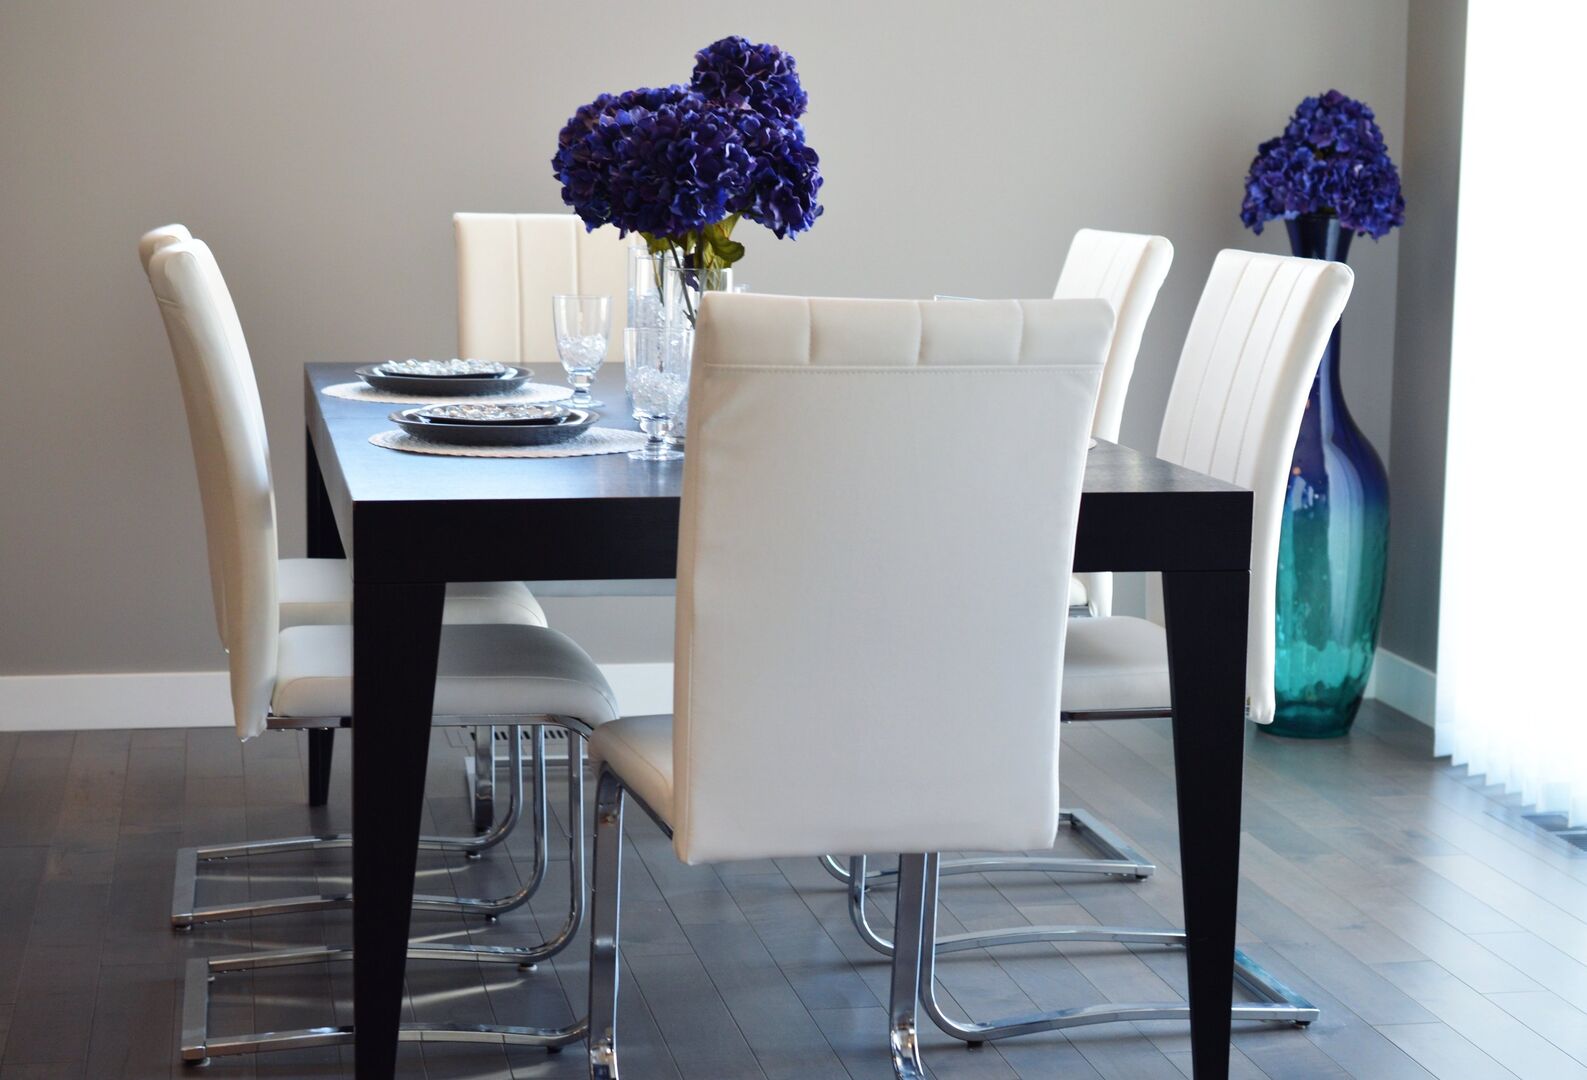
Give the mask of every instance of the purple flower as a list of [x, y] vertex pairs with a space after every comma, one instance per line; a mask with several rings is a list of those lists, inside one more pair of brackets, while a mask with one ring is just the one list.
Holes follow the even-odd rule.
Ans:
[[817, 153], [806, 144], [803, 127], [795, 120], [807, 103], [791, 58], [773, 45], [753, 45], [741, 38], [726, 38], [699, 52], [691, 87], [673, 86], [602, 95], [579, 109], [561, 130], [552, 164], [564, 198], [591, 230], [606, 224], [653, 238], [680, 240], [737, 214], [765, 226], [781, 239], [810, 228], [823, 211], [816, 198], [822, 184]]
[[1240, 215], [1243, 222], [1259, 235], [1265, 221], [1278, 217], [1293, 218], [1301, 214], [1333, 212], [1343, 227], [1380, 238], [1404, 222], [1404, 201], [1398, 176], [1370, 107], [1333, 89], [1320, 97], [1308, 97], [1300, 103], [1281, 136], [1261, 144], [1249, 170]]
[[822, 181], [817, 153], [806, 144], [802, 127], [797, 124], [777, 125], [757, 112], [739, 113], [738, 129], [753, 162], [747, 188], [734, 203], [733, 211], [772, 230], [779, 239], [809, 229], [824, 210], [816, 200]]
[[713, 43], [697, 53], [690, 88], [710, 100], [736, 108], [748, 108], [776, 121], [789, 122], [797, 120], [806, 110], [807, 96], [801, 85], [793, 57], [772, 44], [753, 44], [741, 36], [730, 36]]
[[731, 212], [729, 205], [748, 186], [752, 162], [729, 115], [694, 93], [663, 91], [638, 91], [616, 96], [606, 95], [577, 113], [563, 130], [553, 165], [563, 184], [563, 196], [591, 229], [610, 222], [624, 234], [635, 231], [655, 236], [677, 236], [715, 223]]

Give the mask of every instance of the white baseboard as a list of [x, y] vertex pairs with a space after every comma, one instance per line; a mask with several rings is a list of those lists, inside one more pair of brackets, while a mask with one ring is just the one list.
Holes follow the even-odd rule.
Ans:
[[1434, 672], [1396, 654], [1380, 648], [1376, 654], [1373, 671], [1366, 690], [1366, 696], [1374, 698], [1430, 727], [1434, 725], [1436, 692], [1436, 676]]
[[[13, 676], [0, 676], [0, 731], [207, 727], [229, 725], [231, 713], [225, 672], [179, 672]], [[1378, 650], [1366, 694], [1430, 726], [1434, 723], [1435, 673], [1387, 650]], [[672, 665], [668, 663], [617, 663], [601, 665], [626, 716], [672, 711]]]
[[[163, 673], [72, 674], [33, 676], [0, 676], [0, 731], [40, 731], [207, 727], [228, 726], [232, 724], [227, 675], [222, 671]], [[626, 716], [672, 711], [672, 665], [668, 663], [619, 663], [601, 665]]]

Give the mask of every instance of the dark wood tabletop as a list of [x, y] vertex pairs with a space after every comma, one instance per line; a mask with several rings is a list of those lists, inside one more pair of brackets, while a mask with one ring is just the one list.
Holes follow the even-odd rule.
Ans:
[[[305, 373], [309, 555], [351, 557], [354, 588], [353, 772], [354, 1010], [357, 1077], [386, 1080], [394, 1071], [445, 582], [670, 578], [675, 575], [682, 464], [632, 461], [622, 454], [556, 459], [489, 459], [416, 455], [373, 446], [368, 437], [390, 427], [388, 406], [327, 397], [321, 388], [354, 379], [352, 364], [314, 364]], [[1227, 1078], [1238, 878], [1252, 493], [1125, 447], [1102, 443], [1089, 452], [1079, 515], [1075, 570], [1162, 570], [1168, 639], [1194, 1075], [1205, 1080]], [[603, 369], [595, 387], [608, 423], [628, 428], [620, 365]], [[309, 757], [327, 767], [333, 729], [323, 730]], [[373, 717], [377, 738], [356, 737], [363, 717]]]
[[[356, 381], [351, 364], [311, 364], [305, 374], [305, 411], [311, 441], [342, 544], [350, 550], [354, 519], [374, 530], [403, 529], [415, 540], [412, 559], [402, 550], [360, 553], [354, 572], [366, 580], [431, 581], [437, 570], [435, 546], [453, 549], [444, 580], [672, 578], [683, 462], [636, 462], [621, 454], [549, 459], [484, 459], [403, 453], [369, 444], [369, 436], [393, 427], [386, 416], [399, 407], [329, 397], [318, 391], [332, 384]], [[1250, 492], [1127, 447], [1101, 442], [1088, 455], [1076, 550], [1077, 571], [1244, 568], [1226, 565], [1229, 551], [1249, 551]], [[480, 538], [510, 535], [517, 544], [529, 522], [554, 520], [559, 535], [544, 537], [543, 566], [524, 572], [525, 552], [511, 552], [509, 567]], [[600, 372], [594, 392], [604, 403], [602, 424], [634, 430], [622, 389], [622, 367], [609, 365]], [[1142, 535], [1139, 520], [1177, 533], [1181, 543], [1166, 555], [1156, 537]], [[540, 379], [555, 382], [559, 371], [540, 371]], [[579, 545], [565, 543], [567, 535], [583, 537]]]

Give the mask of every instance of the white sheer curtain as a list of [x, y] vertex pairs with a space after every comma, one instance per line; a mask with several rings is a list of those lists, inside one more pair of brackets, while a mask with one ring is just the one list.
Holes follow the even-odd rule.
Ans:
[[[1573, 825], [1587, 824], [1587, 406], [1587, 219], [1581, 206], [1587, 187], [1587, 156], [1581, 133], [1582, 40], [1587, 39], [1587, 4], [1526, 0], [1470, 0], [1468, 18], [1437, 677], [1436, 752], [1511, 790], [1540, 811], [1567, 813]], [[1415, 221], [1407, 227], [1436, 228], [1439, 222]]]

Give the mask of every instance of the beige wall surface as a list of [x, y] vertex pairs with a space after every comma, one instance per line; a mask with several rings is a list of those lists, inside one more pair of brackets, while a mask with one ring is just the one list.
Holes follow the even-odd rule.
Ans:
[[1437, 635], [1450, 360], [1467, 4], [1462, 0], [1411, 0], [1409, 9], [1405, 139], [1402, 172], [1407, 201], [1415, 208], [1414, 227], [1409, 226], [1400, 245], [1393, 386], [1390, 556], [1381, 646], [1430, 669], [1436, 667]]
[[[1373, 104], [1397, 157], [1404, 143], [1406, 0], [1078, 3], [699, 2], [690, 4], [88, 3], [2, 0], [0, 11], [0, 368], [5, 376], [0, 451], [0, 673], [218, 669], [197, 500], [180, 405], [159, 319], [133, 250], [140, 231], [172, 220], [185, 222], [216, 249], [248, 333], [270, 427], [285, 552], [302, 551], [302, 363], [452, 354], [456, 324], [450, 216], [454, 210], [559, 210], [547, 162], [564, 118], [598, 92], [686, 79], [693, 50], [728, 32], [780, 43], [796, 55], [811, 97], [808, 137], [824, 158], [826, 217], [796, 244], [746, 226], [742, 279], [762, 291], [891, 296], [1050, 294], [1070, 235], [1085, 226], [1163, 233], [1175, 242], [1176, 260], [1147, 333], [1124, 426], [1124, 441], [1150, 449], [1199, 286], [1216, 251], [1229, 245], [1284, 251], [1282, 227], [1253, 238], [1237, 221], [1243, 174], [1258, 142], [1276, 133], [1299, 98], [1335, 86]], [[1345, 317], [1345, 387], [1364, 429], [1388, 456], [1399, 240], [1356, 243], [1357, 288]]]

